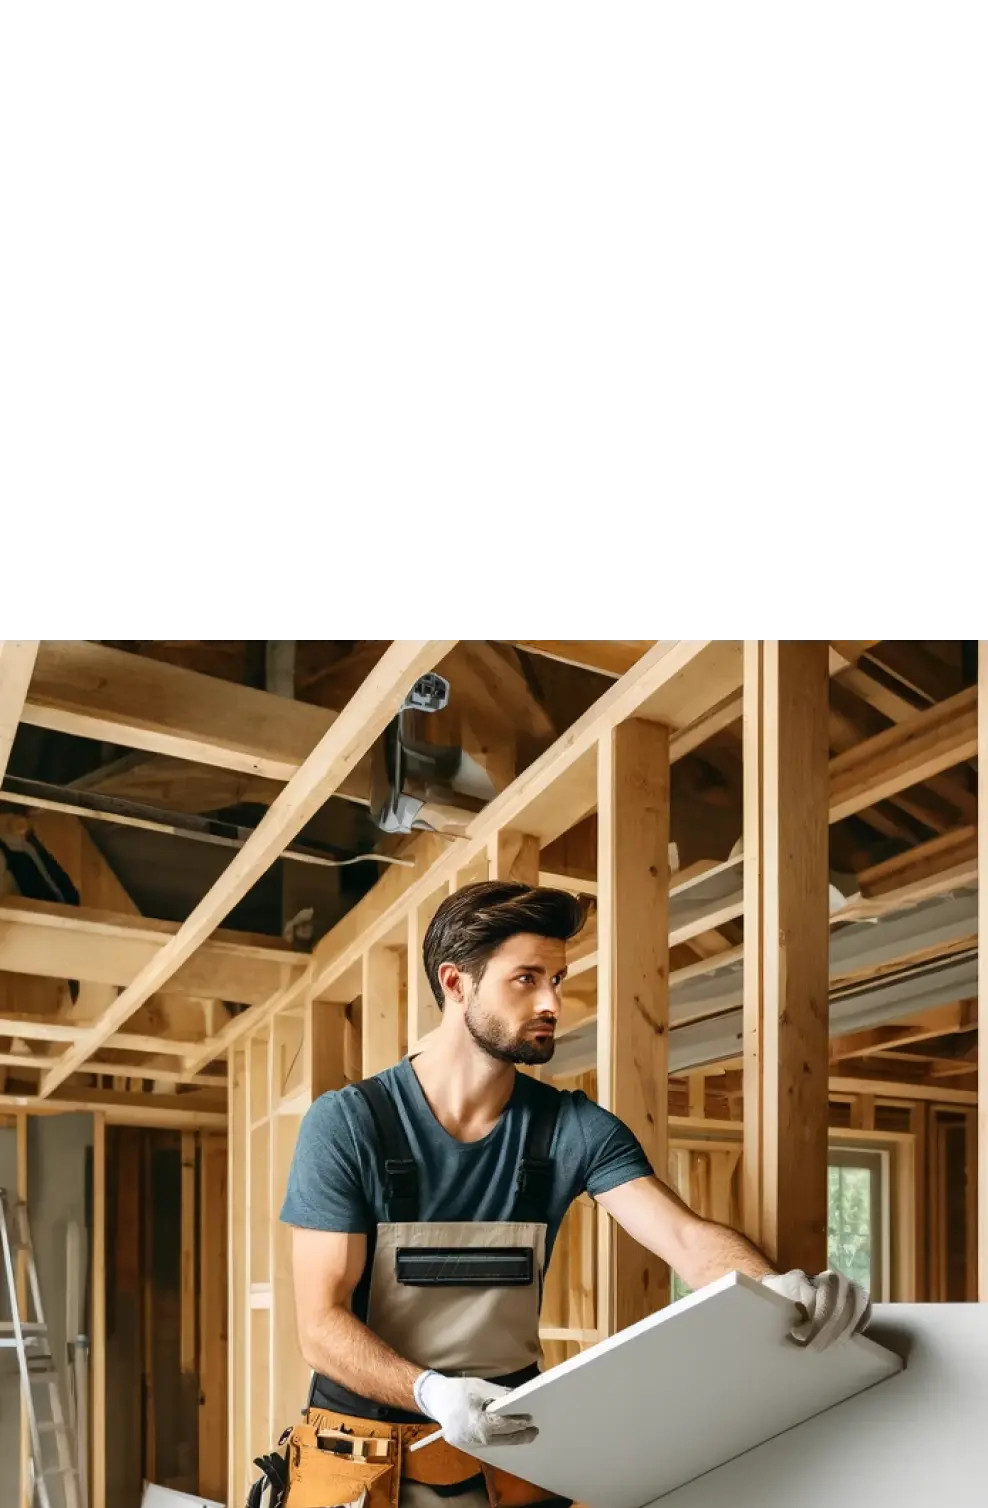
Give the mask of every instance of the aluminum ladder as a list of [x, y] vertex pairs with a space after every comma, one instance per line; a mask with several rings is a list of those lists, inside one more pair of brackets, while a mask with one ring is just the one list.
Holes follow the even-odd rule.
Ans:
[[[49, 1333], [44, 1314], [26, 1204], [0, 1188], [0, 1241], [2, 1245], [4, 1277], [8, 1293], [10, 1320], [0, 1322], [0, 1347], [16, 1351], [28, 1431], [31, 1502], [39, 1508], [86, 1508], [86, 1495], [79, 1471], [76, 1444], [63, 1399], [62, 1380], [51, 1350]], [[33, 1319], [21, 1314], [17, 1281], [17, 1255], [24, 1252], [28, 1291], [28, 1315], [33, 1308]], [[44, 1450], [47, 1440], [54, 1441], [54, 1452]], [[39, 1418], [39, 1400], [46, 1402], [46, 1410]]]

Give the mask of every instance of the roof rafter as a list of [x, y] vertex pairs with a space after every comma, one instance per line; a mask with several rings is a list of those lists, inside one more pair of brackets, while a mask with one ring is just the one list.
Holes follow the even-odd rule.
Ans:
[[38, 1094], [45, 1098], [116, 1032], [138, 1008], [186, 963], [290, 841], [330, 797], [391, 720], [415, 680], [435, 665], [456, 641], [395, 641], [283, 790], [242, 849], [176, 933], [104, 1013], [86, 1036], [63, 1053], [41, 1082]]

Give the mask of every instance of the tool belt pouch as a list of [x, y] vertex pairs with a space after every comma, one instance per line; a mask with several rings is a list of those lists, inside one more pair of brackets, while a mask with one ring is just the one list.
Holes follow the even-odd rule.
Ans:
[[309, 1409], [305, 1421], [292, 1429], [287, 1445], [288, 1487], [284, 1508], [340, 1508], [352, 1504], [357, 1508], [397, 1508], [400, 1473], [400, 1440], [393, 1426], [314, 1409]]

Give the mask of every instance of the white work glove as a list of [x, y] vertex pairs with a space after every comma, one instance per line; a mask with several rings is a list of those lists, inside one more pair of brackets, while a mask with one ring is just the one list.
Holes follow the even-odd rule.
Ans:
[[871, 1319], [871, 1303], [867, 1290], [831, 1269], [812, 1278], [800, 1270], [796, 1269], [781, 1275], [772, 1275], [762, 1279], [763, 1284], [796, 1304], [806, 1317], [790, 1331], [793, 1341], [816, 1350], [822, 1350], [864, 1330]]
[[430, 1370], [420, 1375], [414, 1386], [414, 1396], [420, 1412], [440, 1425], [445, 1439], [449, 1444], [466, 1451], [496, 1445], [517, 1445], [531, 1442], [539, 1434], [528, 1415], [495, 1415], [486, 1411], [489, 1404], [507, 1395], [512, 1390], [475, 1378], [450, 1377]]

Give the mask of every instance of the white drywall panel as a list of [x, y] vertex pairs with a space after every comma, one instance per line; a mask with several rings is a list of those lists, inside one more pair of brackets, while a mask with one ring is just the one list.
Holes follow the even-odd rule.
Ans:
[[485, 1459], [543, 1487], [595, 1508], [639, 1508], [816, 1414], [894, 1375], [901, 1365], [899, 1357], [862, 1336], [822, 1353], [799, 1347], [788, 1336], [799, 1314], [793, 1305], [751, 1279], [733, 1273], [636, 1324], [520, 1388], [495, 1406], [498, 1412], [531, 1414], [541, 1433], [532, 1444], [510, 1448], [477, 1452]]
[[748, 1503], [761, 1508], [832, 1508], [841, 1504], [894, 1504], [896, 1508], [928, 1508], [934, 1503], [984, 1503], [988, 1448], [988, 1305], [970, 1304], [877, 1305], [870, 1333], [905, 1357], [905, 1370], [884, 1385], [810, 1420], [663, 1499], [662, 1508], [737, 1508]]

